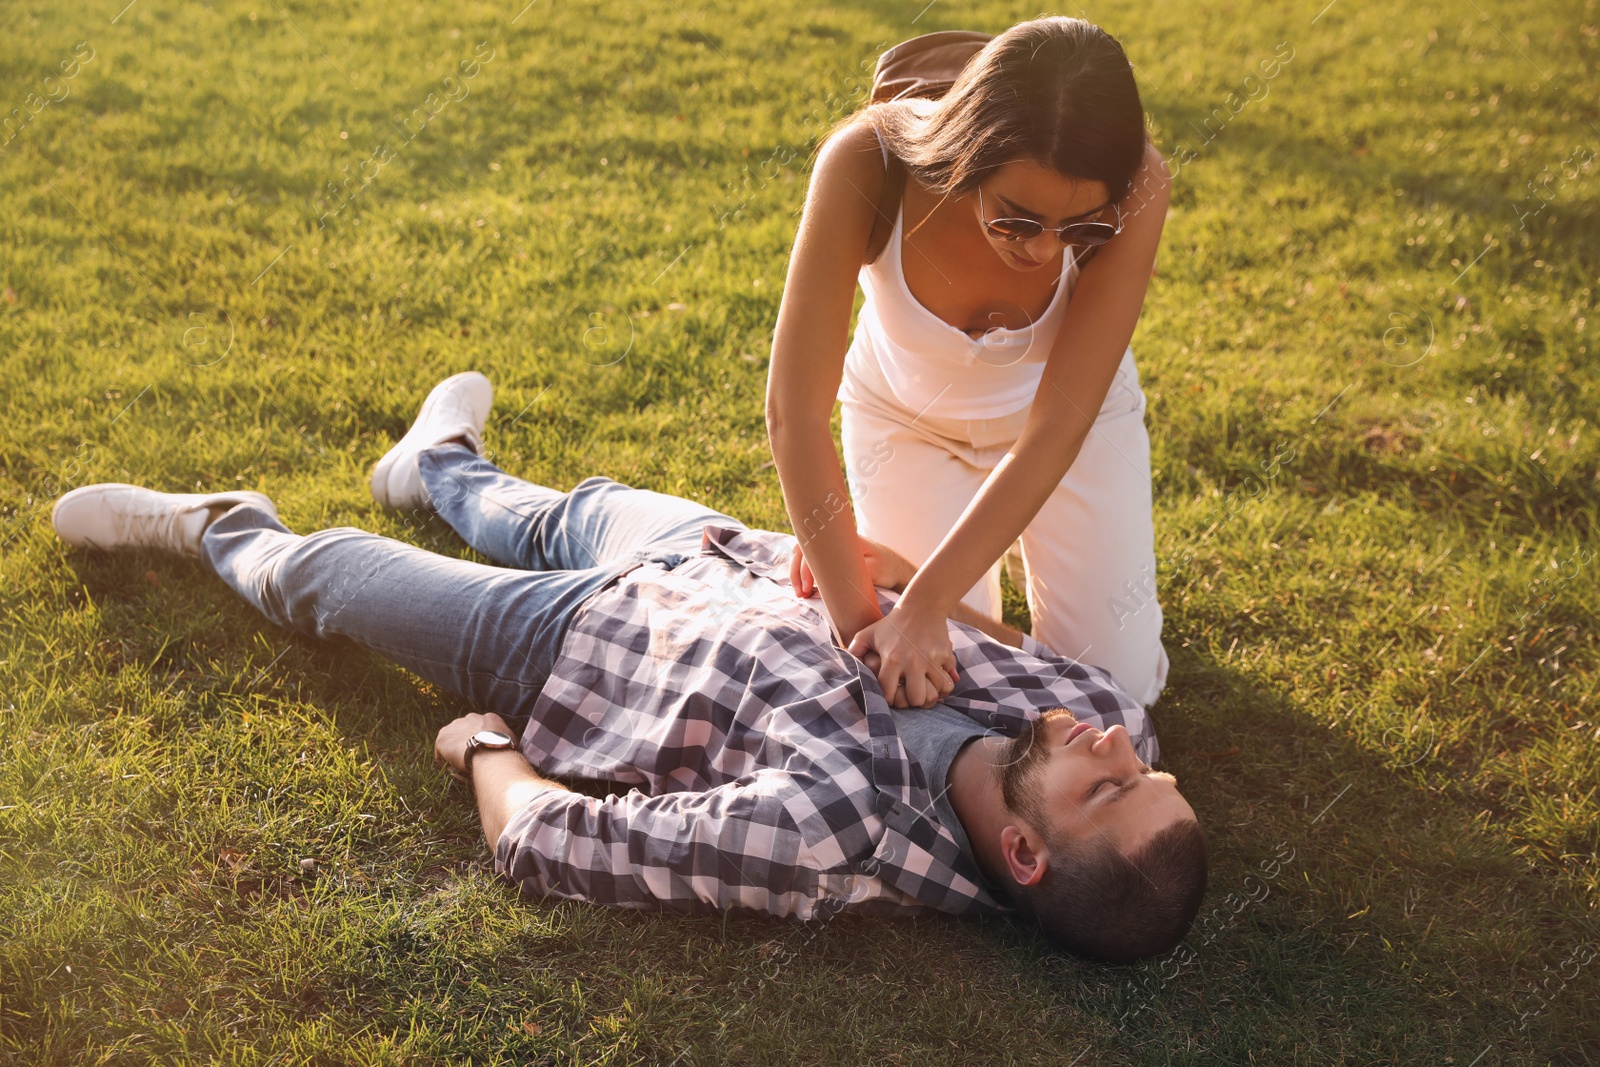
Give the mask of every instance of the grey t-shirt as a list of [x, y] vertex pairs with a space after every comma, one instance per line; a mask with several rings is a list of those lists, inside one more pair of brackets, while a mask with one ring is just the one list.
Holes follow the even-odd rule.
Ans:
[[997, 732], [986, 728], [967, 716], [942, 704], [927, 708], [891, 709], [900, 736], [909, 755], [921, 765], [934, 798], [934, 815], [952, 834], [968, 859], [978, 866], [967, 834], [954, 809], [949, 797], [948, 774], [953, 761], [961, 749], [971, 740]]

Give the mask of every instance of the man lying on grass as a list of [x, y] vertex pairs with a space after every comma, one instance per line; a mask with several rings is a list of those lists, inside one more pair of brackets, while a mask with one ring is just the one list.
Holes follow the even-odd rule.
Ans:
[[[848, 912], [1024, 913], [1065, 949], [1119, 963], [1168, 950], [1184, 936], [1199, 906], [1208, 872], [1203, 834], [1171, 775], [1150, 769], [1158, 748], [1145, 710], [1099, 669], [1070, 662], [1017, 631], [973, 614], [949, 624], [960, 669], [952, 692], [931, 708], [891, 709], [869, 668], [836, 644], [820, 600], [796, 598], [789, 581], [794, 538], [753, 529], [695, 503], [592, 477], [565, 494], [511, 477], [478, 455], [493, 389], [480, 373], [450, 377], [429, 394], [413, 427], [374, 469], [372, 491], [382, 505], [432, 508], [495, 567], [451, 558], [349, 528], [293, 535], [261, 493], [168, 494], [126, 485], [92, 485], [68, 492], [53, 508], [53, 526], [67, 543], [104, 550], [151, 548], [197, 557], [270, 620], [310, 636], [354, 640], [486, 710], [450, 722], [437, 734], [436, 755], [472, 783], [496, 869], [531, 894], [696, 912], [741, 906], [804, 920]], [[904, 558], [867, 545], [886, 610], [912, 573]], [[599, 800], [550, 778], [598, 780], [636, 788]]]

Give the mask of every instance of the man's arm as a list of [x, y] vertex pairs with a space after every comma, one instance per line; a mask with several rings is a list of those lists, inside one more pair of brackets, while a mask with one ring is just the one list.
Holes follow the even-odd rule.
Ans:
[[[819, 900], [819, 873], [836, 865], [838, 844], [829, 836], [819, 845], [806, 839], [791, 813], [798, 792], [821, 788], [825, 795], [816, 803], [834, 809], [836, 797], [827, 786], [802, 785], [777, 768], [702, 791], [684, 790], [648, 796], [637, 790], [599, 800], [538, 776], [517, 751], [484, 750], [473, 758], [473, 775], [484, 833], [495, 857], [495, 870], [528, 893], [628, 907], [661, 907], [682, 912], [705, 913], [740, 906], [806, 920]], [[439, 758], [460, 772], [469, 738], [480, 729], [507, 730], [498, 715], [464, 715], [441, 730], [435, 745]]]
[[[496, 849], [501, 835], [513, 816], [546, 790], [568, 791], [567, 787], [539, 776], [517, 749], [480, 751], [473, 759], [473, 783], [485, 838], [492, 853]], [[441, 729], [436, 739], [436, 756], [457, 772], [464, 772], [468, 739], [481, 730], [495, 730], [511, 735], [509, 727], [497, 714], [468, 714], [453, 721]]]

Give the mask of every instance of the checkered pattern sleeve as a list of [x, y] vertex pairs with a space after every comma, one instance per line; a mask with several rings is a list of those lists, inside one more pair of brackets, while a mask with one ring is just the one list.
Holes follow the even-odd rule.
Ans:
[[518, 884], [525, 894], [598, 902], [614, 906], [705, 913], [739, 906], [806, 919], [819, 896], [825, 868], [844, 859], [809, 847], [790, 809], [796, 803], [809, 804], [782, 770], [763, 770], [709, 790], [671, 792], [649, 796], [637, 790], [600, 799], [556, 788], [541, 794], [511, 819], [496, 847], [496, 871]]

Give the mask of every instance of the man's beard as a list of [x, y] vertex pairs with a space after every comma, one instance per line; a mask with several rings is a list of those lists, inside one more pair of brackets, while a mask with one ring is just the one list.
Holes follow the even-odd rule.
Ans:
[[1024, 819], [1041, 832], [1046, 831], [1048, 820], [1038, 790], [1032, 786], [1032, 778], [1049, 756], [1046, 725], [1062, 716], [1075, 719], [1067, 709], [1057, 708], [1045, 711], [1020, 734], [1008, 740], [997, 755], [996, 768], [1000, 775], [1003, 802], [1008, 810]]

